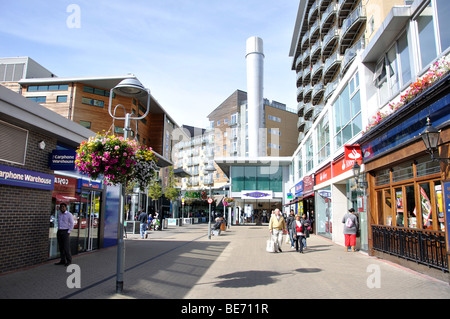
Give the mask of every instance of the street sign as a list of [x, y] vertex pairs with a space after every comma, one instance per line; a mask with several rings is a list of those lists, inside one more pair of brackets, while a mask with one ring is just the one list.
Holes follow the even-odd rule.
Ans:
[[212, 198], [208, 198], [207, 202], [210, 204], [214, 203], [213, 202], [213, 199]]

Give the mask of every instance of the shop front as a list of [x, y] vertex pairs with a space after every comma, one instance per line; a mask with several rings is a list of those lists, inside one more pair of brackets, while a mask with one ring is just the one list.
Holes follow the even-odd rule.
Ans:
[[57, 214], [61, 203], [66, 203], [69, 211], [74, 215], [74, 228], [71, 234], [71, 250], [74, 255], [82, 252], [91, 251], [99, 248], [101, 235], [100, 231], [103, 220], [103, 191], [101, 183], [73, 177], [60, 175], [55, 175], [55, 182], [52, 197], [52, 214], [50, 218], [49, 241], [49, 258], [53, 259], [59, 256], [58, 246], [56, 237], [57, 229]]
[[[450, 154], [450, 95], [447, 94], [449, 86], [447, 81], [436, 86], [429, 94], [420, 96], [383, 121], [384, 125], [363, 135], [358, 142], [361, 146], [364, 156], [365, 171], [368, 182], [370, 220], [369, 237], [370, 254], [385, 257], [419, 270], [437, 269], [448, 274], [448, 226], [449, 212], [447, 208], [450, 203], [446, 187], [450, 179], [448, 158]], [[426, 148], [421, 136], [427, 126], [427, 120], [441, 132], [437, 151], [431, 155], [426, 152]], [[444, 158], [440, 161], [437, 157]]]

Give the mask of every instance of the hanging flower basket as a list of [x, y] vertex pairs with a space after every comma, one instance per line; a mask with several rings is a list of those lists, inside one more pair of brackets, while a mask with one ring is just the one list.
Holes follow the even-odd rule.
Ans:
[[139, 184], [140, 189], [143, 191], [150, 181], [155, 175], [157, 168], [156, 164], [157, 160], [155, 155], [151, 148], [146, 147], [142, 146], [137, 148], [136, 153], [136, 157], [135, 164], [133, 168], [132, 176], [131, 177], [133, 182]]
[[77, 150], [76, 160], [75, 162], [80, 171], [86, 174], [92, 179], [96, 179], [103, 175], [105, 183], [111, 185], [126, 184], [131, 181], [134, 181], [146, 186], [153, 175], [156, 168], [156, 159], [154, 154], [150, 148], [142, 147], [138, 147], [137, 142], [133, 140], [126, 140], [122, 137], [97, 134], [96, 136], [82, 142]]
[[222, 202], [225, 207], [230, 205], [230, 204], [234, 202], [234, 198], [230, 197], [225, 197], [222, 201]]

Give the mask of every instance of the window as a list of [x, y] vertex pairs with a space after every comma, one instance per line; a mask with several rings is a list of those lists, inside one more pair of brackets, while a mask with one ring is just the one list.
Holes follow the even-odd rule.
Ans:
[[318, 125], [317, 130], [317, 136], [318, 154], [317, 159], [318, 157], [318, 164], [319, 164], [329, 157], [330, 153], [330, 144], [329, 125], [328, 114], [326, 114]]
[[80, 120], [80, 125], [86, 128], [90, 129], [91, 127], [91, 122], [87, 121]]
[[82, 103], [85, 104], [100, 107], [104, 107], [104, 101], [94, 99], [83, 97], [82, 98]]
[[[83, 88], [83, 92], [84, 92], [97, 95], [108, 97], [110, 96], [110, 91], [96, 88], [91, 87], [87, 86], [84, 86]], [[133, 104], [135, 104], [135, 100], [133, 98]]]
[[313, 169], [314, 165], [314, 160], [313, 143], [311, 135], [306, 142], [305, 144], [306, 156], [306, 171], [309, 171]]
[[40, 96], [36, 97], [27, 97], [27, 99], [31, 100], [37, 103], [46, 103], [46, 97], [44, 96]]
[[41, 85], [37, 86], [28, 86], [27, 89], [28, 92], [47, 91], [67, 91], [68, 89], [68, 85]]
[[55, 102], [59, 103], [63, 103], [67, 102], [68, 98], [67, 96], [57, 96], [57, 101]]
[[281, 122], [281, 118], [275, 116], [269, 115], [268, 114], [268, 119], [276, 122]]
[[359, 75], [356, 73], [338, 97], [333, 106], [334, 121], [335, 127], [334, 137], [336, 150], [342, 146], [348, 141], [360, 132], [362, 128], [361, 107], [359, 87]]
[[440, 42], [441, 52], [445, 51], [450, 45], [450, 33], [447, 31], [450, 30], [450, 2], [447, 0], [436, 0], [437, 5], [438, 21], [439, 28]]
[[437, 55], [436, 50], [436, 42], [434, 26], [433, 21], [433, 9], [431, 3], [430, 3], [421, 13], [416, 20], [418, 32], [419, 42], [420, 59], [422, 68], [426, 67]]
[[378, 89], [379, 103], [383, 105], [394, 95], [398, 93], [402, 87], [406, 85], [411, 79], [411, 66], [407, 35], [405, 31], [382, 58], [377, 65], [374, 76], [375, 85]]

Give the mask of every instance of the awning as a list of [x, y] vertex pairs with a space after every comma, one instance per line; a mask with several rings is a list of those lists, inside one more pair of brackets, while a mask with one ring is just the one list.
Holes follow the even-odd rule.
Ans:
[[213, 197], [217, 207], [219, 205], [221, 204], [224, 197], [224, 195], [214, 195]]

